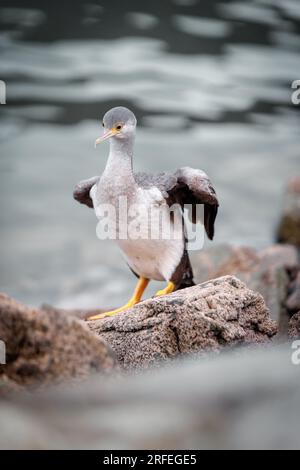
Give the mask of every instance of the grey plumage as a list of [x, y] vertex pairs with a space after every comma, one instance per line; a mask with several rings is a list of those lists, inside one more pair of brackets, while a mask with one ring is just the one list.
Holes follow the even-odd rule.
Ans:
[[116, 107], [111, 109], [107, 112], [106, 113], [103, 118], [103, 124], [105, 128], [112, 128], [114, 125], [119, 124], [123, 124], [127, 122], [131, 123], [132, 125], [136, 125], [137, 121], [135, 115], [128, 109], [124, 107]]
[[[193, 223], [197, 223], [197, 213], [196, 208], [198, 204], [204, 204], [204, 225], [208, 237], [212, 239], [214, 235], [214, 225], [218, 210], [218, 202], [215, 191], [208, 177], [203, 171], [187, 167], [181, 168], [172, 173], [160, 173], [155, 175], [144, 173], [133, 173], [132, 163], [136, 121], [134, 114], [129, 110], [123, 107], [119, 107], [109, 110], [103, 117], [104, 135], [96, 140], [96, 144], [110, 138], [110, 151], [105, 170], [101, 177], [97, 176], [80, 182], [74, 190], [74, 198], [79, 202], [95, 209], [96, 217], [101, 218], [100, 214], [103, 204], [110, 204], [116, 208], [120, 196], [127, 196], [128, 205], [142, 204], [145, 209], [139, 216], [138, 220], [143, 227], [142, 237], [138, 239], [130, 236], [118, 238], [116, 240], [124, 254], [128, 264], [132, 271], [142, 278], [171, 281], [178, 288], [193, 284], [193, 275], [186, 247], [185, 233], [182, 226], [178, 227], [174, 222], [174, 213], [166, 210], [176, 204], [182, 207], [189, 205], [189, 213], [190, 219]], [[177, 232], [178, 237], [163, 239], [147, 236], [149, 227], [153, 223], [159, 228], [160, 223], [154, 214], [144, 227], [143, 223], [149, 209], [154, 209], [155, 215], [161, 209], [165, 222], [171, 223]], [[120, 230], [121, 219], [117, 218], [117, 229]], [[182, 218], [182, 213], [177, 206], [177, 210]]]
[[[214, 189], [211, 182], [204, 171], [187, 167], [176, 170], [173, 174], [165, 172], [154, 174], [148, 174], [144, 172], [133, 173], [135, 180], [139, 186], [145, 189], [149, 189], [152, 187], [157, 187], [166, 199], [170, 206], [174, 203], [178, 203], [182, 206], [189, 204], [193, 205], [198, 204], [204, 204], [204, 225], [208, 237], [212, 240], [214, 235], [214, 225], [218, 210], [219, 203]], [[76, 186], [73, 194], [75, 199], [79, 202], [93, 209], [93, 202], [90, 196], [90, 191], [93, 186], [99, 182], [100, 176], [95, 177], [79, 182]], [[193, 222], [196, 222], [194, 214], [190, 214]]]

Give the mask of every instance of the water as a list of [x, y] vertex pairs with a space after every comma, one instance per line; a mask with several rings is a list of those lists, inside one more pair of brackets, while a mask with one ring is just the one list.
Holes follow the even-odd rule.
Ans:
[[188, 165], [204, 169], [210, 176], [217, 190], [221, 204], [214, 243], [227, 242], [260, 247], [272, 242], [281, 206], [283, 188], [288, 177], [299, 172], [299, 107], [291, 105], [291, 82], [300, 78], [300, 2], [296, 0], [267, 0], [228, 2], [186, 0], [141, 2], [102, 1], [95, 3], [30, 1], [30, 8], [24, 8], [25, 1], [3, 0], [0, 12], [0, 78], [7, 83], [7, 105], [1, 106], [0, 129], [1, 278], [0, 289], [30, 304], [51, 303], [56, 305], [89, 307], [117, 305], [126, 300], [135, 282], [114, 244], [97, 240], [95, 233], [96, 221], [93, 212], [73, 201], [72, 190], [78, 180], [102, 173], [109, 147], [105, 144], [94, 150], [93, 143], [101, 131], [99, 124], [102, 114], [113, 105], [127, 105], [136, 113], [139, 125], [134, 163], [137, 170], [160, 171]]

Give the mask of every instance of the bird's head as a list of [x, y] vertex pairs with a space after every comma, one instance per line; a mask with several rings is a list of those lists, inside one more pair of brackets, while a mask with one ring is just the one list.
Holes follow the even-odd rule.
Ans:
[[137, 121], [135, 115], [128, 109], [124, 107], [116, 107], [109, 110], [104, 116], [102, 122], [104, 132], [102, 136], [96, 139], [95, 146], [103, 141], [111, 138], [122, 139], [130, 139], [135, 136], [135, 132]]

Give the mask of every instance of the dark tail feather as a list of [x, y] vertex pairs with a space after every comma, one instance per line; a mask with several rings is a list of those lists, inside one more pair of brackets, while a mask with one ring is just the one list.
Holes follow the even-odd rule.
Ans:
[[185, 288], [190, 287], [195, 285], [193, 278], [189, 279], [182, 280], [182, 281], [178, 287], [177, 286], [176, 290], [180, 290]]
[[193, 272], [189, 257], [187, 252], [185, 252], [184, 255], [184, 268], [182, 273], [181, 278], [176, 286], [176, 290], [178, 290], [193, 286], [195, 285], [193, 278]]

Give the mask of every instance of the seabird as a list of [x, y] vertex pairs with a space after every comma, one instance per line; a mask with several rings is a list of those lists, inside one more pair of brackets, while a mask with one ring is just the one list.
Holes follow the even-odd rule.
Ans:
[[[135, 115], [128, 109], [124, 107], [116, 107], [109, 110], [103, 117], [104, 134], [96, 140], [95, 146], [110, 138], [110, 148], [108, 160], [103, 174], [78, 183], [73, 194], [77, 201], [95, 210], [96, 216], [101, 212], [103, 205], [119, 209], [120, 197], [126, 197], [128, 212], [133, 205], [141, 205], [145, 208], [137, 217], [142, 227], [146, 216], [152, 218], [146, 225], [154, 226], [162, 220], [174, 225], [174, 215], [168, 209], [175, 204], [182, 209], [186, 203], [190, 205], [190, 217], [193, 223], [197, 222], [196, 214], [194, 210], [197, 204], [204, 204], [204, 225], [207, 236], [212, 240], [214, 235], [214, 225], [218, 210], [218, 202], [216, 193], [207, 175], [201, 170], [186, 167], [178, 169], [173, 173], [162, 173], [155, 175], [144, 173], [134, 173], [132, 164], [134, 144], [137, 121]], [[155, 294], [159, 296], [168, 294], [177, 289], [194, 285], [192, 269], [187, 250], [187, 243], [185, 230], [181, 227], [172, 239], [156, 238], [149, 237], [149, 231], [142, 230], [139, 237], [117, 237], [116, 241], [121, 249], [130, 268], [138, 278], [138, 283], [130, 300], [123, 306], [118, 309], [92, 316], [88, 319], [93, 320], [117, 314], [131, 307], [139, 302], [150, 280], [167, 281], [167, 286]], [[121, 229], [121, 219], [117, 210], [116, 224], [117, 234]], [[157, 218], [158, 210], [161, 218]]]

